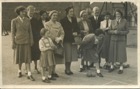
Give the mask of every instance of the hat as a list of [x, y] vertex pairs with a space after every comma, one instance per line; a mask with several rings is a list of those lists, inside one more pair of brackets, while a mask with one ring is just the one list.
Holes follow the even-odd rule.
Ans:
[[80, 10], [80, 17], [82, 17], [83, 13], [86, 13], [86, 10], [82, 10], [81, 12]]
[[49, 12], [49, 17], [51, 17], [53, 13], [58, 13], [58, 11], [57, 10], [53, 10]]

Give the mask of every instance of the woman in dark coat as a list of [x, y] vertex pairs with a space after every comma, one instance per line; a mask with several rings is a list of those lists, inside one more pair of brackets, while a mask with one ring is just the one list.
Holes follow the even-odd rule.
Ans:
[[120, 10], [116, 10], [115, 13], [115, 19], [113, 20], [112, 21], [110, 28], [109, 33], [111, 36], [110, 44], [109, 53], [109, 62], [111, 62], [111, 67], [109, 71], [110, 72], [112, 72], [114, 69], [114, 64], [115, 62], [119, 62], [120, 64], [120, 68], [118, 72], [118, 74], [122, 74], [123, 72], [123, 63], [127, 61], [126, 46], [127, 42], [126, 44], [127, 37], [126, 37], [129, 32], [126, 19], [123, 19], [123, 15], [121, 11]]
[[21, 67], [22, 69], [22, 65], [24, 62], [27, 69], [28, 73], [27, 75], [27, 78], [33, 81], [36, 80], [32, 77], [30, 65], [31, 61], [31, 47], [33, 44], [33, 38], [31, 26], [30, 21], [26, 16], [26, 8], [22, 6], [20, 6], [15, 9], [17, 10], [15, 10], [18, 16], [14, 19], [11, 22], [11, 26], [12, 42], [12, 47], [14, 50], [14, 62], [19, 65], [18, 76], [19, 78], [22, 77], [22, 72]]
[[[73, 59], [73, 58], [72, 55], [73, 57], [72, 53], [74, 53], [72, 49], [73, 49], [73, 45], [72, 45], [75, 41], [74, 40], [74, 36], [77, 36], [79, 32], [79, 28], [78, 25], [77, 20], [74, 16], [74, 11], [73, 7], [69, 7], [67, 8], [66, 9], [66, 17], [65, 17], [60, 21], [65, 33], [64, 39], [64, 43], [65, 55], [65, 74], [69, 75], [73, 74], [73, 73], [70, 68], [71, 67], [71, 63]], [[76, 58], [77, 60], [77, 57]]]

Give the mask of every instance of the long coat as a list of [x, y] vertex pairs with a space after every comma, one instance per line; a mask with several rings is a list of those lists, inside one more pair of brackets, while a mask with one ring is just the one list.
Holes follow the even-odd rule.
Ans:
[[66, 42], [70, 42], [70, 43], [74, 42], [74, 39], [73, 32], [78, 32], [79, 34], [80, 31], [77, 21], [75, 17], [72, 17], [72, 22], [69, 21], [67, 17], [64, 17], [60, 22], [64, 30], [65, 34], [64, 39], [64, 44]]
[[99, 27], [100, 29], [100, 23], [102, 20], [101, 16], [100, 18], [99, 16], [97, 22], [94, 18], [94, 16], [90, 16], [92, 17], [89, 17], [89, 20], [91, 21], [92, 29], [93, 27], [92, 32], [92, 33], [96, 33], [95, 32]]
[[70, 18], [72, 19], [72, 21], [71, 23], [68, 19], [68, 17], [65, 17], [60, 21], [64, 30], [65, 34], [64, 39], [64, 43], [65, 57], [65, 62], [77, 61], [78, 57], [78, 56], [77, 52], [78, 54], [77, 45], [76, 45], [71, 44], [75, 42], [73, 34], [73, 32], [77, 32], [79, 35], [80, 31], [79, 26], [78, 27], [77, 19], [74, 17]]
[[44, 26], [41, 19], [39, 19], [32, 17], [34, 18], [30, 19], [31, 25], [33, 36], [34, 43], [31, 49], [32, 60], [38, 60], [40, 57], [39, 42], [40, 38], [41, 40], [40, 31]]
[[[109, 33], [111, 36], [109, 52], [109, 62], [122, 62], [122, 63], [127, 61], [126, 47], [126, 43], [127, 37], [126, 37], [129, 32], [127, 24], [127, 21], [125, 19], [121, 19], [119, 23], [119, 25], [116, 20], [112, 20], [111, 26], [109, 32]], [[116, 32], [113, 31], [117, 30], [116, 31]]]
[[108, 27], [106, 27], [107, 23], [105, 19], [104, 21], [101, 21], [100, 28], [101, 29], [104, 31], [104, 36], [105, 34], [103, 41], [101, 53], [101, 57], [106, 59], [108, 61], [109, 54], [110, 40], [110, 34], [109, 36], [108, 31], [105, 31], [105, 29], [109, 29], [111, 25], [111, 20], [108, 20]]
[[[46, 22], [45, 24], [45, 28], [49, 30], [50, 32], [50, 37], [54, 43], [56, 43], [55, 40], [57, 38], [59, 38], [63, 41], [65, 33], [64, 32], [62, 25], [58, 22], [54, 23], [50, 20], [51, 21]], [[55, 58], [56, 64], [63, 64], [64, 62], [64, 58], [60, 58], [59, 56], [55, 55]]]

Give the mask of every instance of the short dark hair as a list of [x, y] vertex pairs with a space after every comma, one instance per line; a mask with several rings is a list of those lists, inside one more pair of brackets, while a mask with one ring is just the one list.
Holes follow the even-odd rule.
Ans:
[[19, 7], [15, 8], [15, 13], [16, 11], [17, 15], [20, 15], [20, 12], [25, 10], [27, 9], [23, 6], [17, 6]]
[[73, 6], [69, 6], [71, 7], [67, 7], [65, 10], [66, 12], [66, 16], [71, 8], [72, 10], [73, 8]]
[[44, 13], [48, 14], [47, 13], [45, 10], [41, 10], [39, 13], [41, 17]]
[[111, 15], [110, 12], [104, 12], [104, 16], [109, 15], [110, 16]]
[[121, 16], [122, 17], [123, 17], [123, 13], [120, 9], [116, 9], [114, 13], [114, 17], [116, 17], [116, 12], [119, 12]]

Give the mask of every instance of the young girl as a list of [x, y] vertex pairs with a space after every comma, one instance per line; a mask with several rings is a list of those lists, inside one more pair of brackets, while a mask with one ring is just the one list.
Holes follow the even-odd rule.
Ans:
[[[87, 61], [91, 63], [93, 63], [93, 61], [96, 68], [96, 70], [97, 76], [102, 77], [103, 77], [103, 76], [100, 71], [99, 64], [99, 57], [97, 47], [98, 43], [98, 39], [97, 39], [95, 34], [91, 33], [89, 34], [88, 34], [84, 37], [81, 45], [83, 60]], [[87, 76], [90, 77], [91, 77], [91, 76]], [[91, 75], [93, 76], [95, 75]]]
[[[42, 76], [42, 82], [50, 83], [50, 80], [56, 80], [56, 78], [52, 76], [51, 76], [53, 68], [53, 67], [55, 64], [54, 53], [53, 52], [56, 47], [52, 41], [49, 37], [49, 31], [47, 29], [43, 28], [42, 28], [40, 32], [40, 33], [42, 37], [39, 41], [39, 48], [41, 52], [40, 64], [42, 69], [41, 68], [42, 72], [41, 70]], [[46, 74], [45, 71], [46, 73], [46, 68], [48, 68], [48, 76], [47, 77], [49, 78], [46, 78]]]

